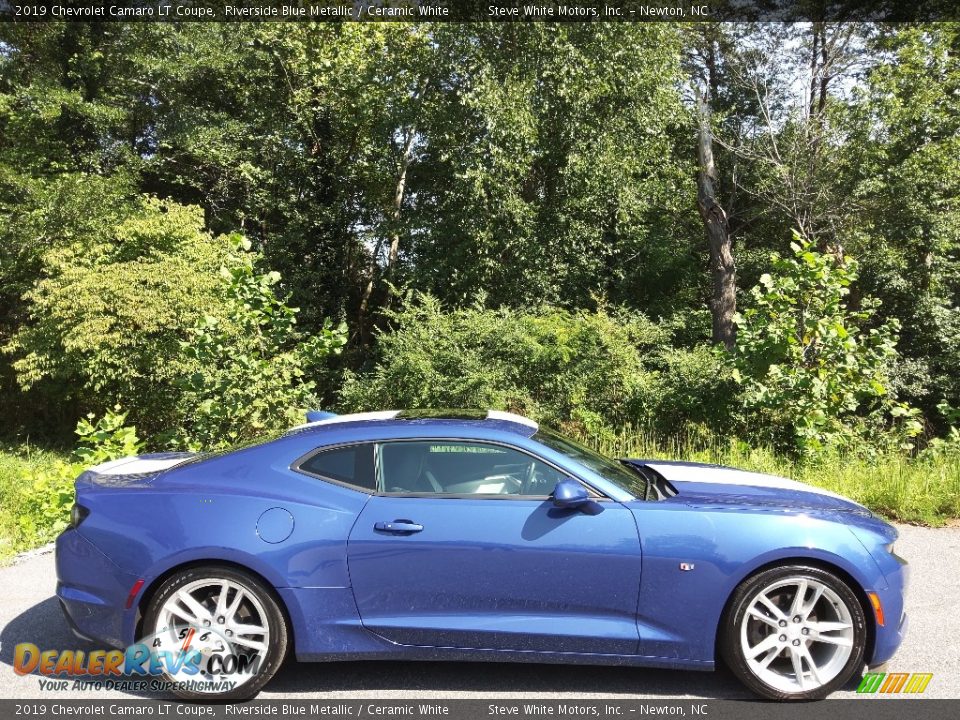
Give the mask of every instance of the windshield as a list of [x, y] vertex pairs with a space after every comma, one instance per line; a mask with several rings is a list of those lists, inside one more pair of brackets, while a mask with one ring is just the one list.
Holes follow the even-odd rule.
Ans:
[[644, 498], [647, 493], [647, 480], [640, 474], [621, 462], [607, 457], [571, 439], [565, 437], [551, 430], [541, 427], [533, 439], [587, 467], [611, 482], [637, 497]]

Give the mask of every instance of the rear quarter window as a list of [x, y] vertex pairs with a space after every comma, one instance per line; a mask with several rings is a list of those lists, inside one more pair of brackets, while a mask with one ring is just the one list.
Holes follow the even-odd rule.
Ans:
[[360, 444], [328, 449], [321, 449], [300, 462], [296, 469], [304, 473], [323, 479], [330, 480], [370, 492], [376, 492], [376, 476], [374, 468], [374, 452], [372, 444]]

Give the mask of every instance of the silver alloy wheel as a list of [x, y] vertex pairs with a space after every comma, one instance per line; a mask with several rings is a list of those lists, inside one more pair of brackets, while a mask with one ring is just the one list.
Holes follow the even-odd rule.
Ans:
[[[158, 614], [154, 630], [154, 648], [175, 652], [189, 650], [199, 651], [201, 658], [201, 672], [193, 676], [170, 674], [177, 680], [234, 681], [238, 687], [256, 677], [267, 654], [270, 640], [270, 629], [267, 613], [254, 591], [233, 579], [219, 578], [206, 578], [186, 584], [175, 592], [164, 604]], [[207, 661], [215, 655], [219, 655], [222, 662], [228, 654], [248, 656], [250, 662], [246, 667], [234, 672], [209, 673]]]
[[843, 669], [853, 653], [854, 629], [851, 611], [835, 591], [815, 578], [792, 576], [777, 581], [759, 591], [750, 599], [740, 627], [740, 645], [747, 667], [763, 683], [783, 693], [804, 693], [818, 689], [833, 680]]

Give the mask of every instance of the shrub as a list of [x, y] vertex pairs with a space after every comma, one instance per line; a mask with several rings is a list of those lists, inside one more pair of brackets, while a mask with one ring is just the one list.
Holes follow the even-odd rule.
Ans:
[[289, 306], [286, 299], [278, 297], [275, 290], [281, 276], [277, 272], [257, 273], [256, 266], [258, 256], [250, 250], [250, 242], [241, 236], [233, 236], [233, 252], [219, 272], [224, 281], [225, 306], [221, 316], [206, 315], [190, 330], [189, 339], [181, 343], [181, 350], [196, 369], [177, 384], [183, 391], [181, 402], [181, 420], [175, 443], [193, 449], [224, 447], [254, 438], [263, 433], [296, 422], [315, 400], [315, 382], [310, 376], [320, 371], [327, 357], [340, 352], [346, 341], [346, 326], [335, 327], [327, 319], [319, 332], [307, 337], [295, 326], [298, 309]]
[[400, 310], [389, 315], [395, 330], [379, 335], [377, 363], [367, 374], [347, 374], [339, 401], [344, 410], [386, 408], [449, 407], [497, 408], [523, 413], [553, 426], [574, 426], [598, 433], [627, 422], [649, 422], [661, 401], [657, 372], [644, 365], [645, 356], [654, 354], [667, 338], [666, 333], [641, 315], [605, 309], [572, 312], [547, 305], [533, 310], [485, 309], [481, 303], [446, 312], [437, 300], [427, 295], [410, 295]]
[[948, 429], [945, 437], [931, 439], [928, 445], [921, 453], [921, 457], [934, 461], [945, 459], [960, 463], [960, 411], [950, 405], [947, 401], [943, 400], [936, 406], [948, 424]]
[[64, 232], [43, 255], [44, 276], [25, 296], [30, 317], [4, 349], [13, 355], [17, 379], [23, 389], [37, 388], [59, 405], [73, 401], [82, 408], [100, 412], [121, 401], [140, 425], [154, 430], [167, 427], [175, 421], [176, 380], [185, 373], [181, 343], [196, 318], [215, 313], [221, 301], [217, 271], [224, 261], [229, 246], [224, 238], [214, 238], [204, 231], [202, 209], [143, 197], [117, 211]]
[[709, 436], [713, 433], [730, 433], [732, 411], [735, 406], [739, 389], [733, 378], [724, 353], [714, 345], [701, 344], [688, 349], [668, 347], [659, 349], [650, 355], [645, 362], [656, 370], [658, 396], [648, 431], [662, 438], [697, 435]]
[[18, 548], [35, 546], [52, 539], [67, 526], [70, 509], [74, 501], [74, 480], [87, 468], [114, 459], [138, 454], [143, 448], [135, 427], [126, 425], [127, 415], [117, 406], [93, 422], [95, 417], [92, 413], [77, 423], [75, 432], [78, 437], [77, 447], [68, 460], [58, 459], [49, 466], [38, 469], [25, 478], [20, 491], [20, 497], [11, 501], [18, 508], [15, 544]]
[[757, 433], [762, 440], [802, 454], [813, 454], [855, 443], [870, 432], [897, 424], [902, 436], [915, 435], [921, 430], [912, 410], [896, 402], [889, 391], [889, 371], [896, 358], [896, 321], [870, 326], [880, 302], [864, 296], [855, 307], [849, 300], [850, 285], [857, 280], [857, 262], [845, 257], [838, 260], [821, 253], [795, 235], [792, 258], [773, 257], [773, 273], [761, 275], [760, 284], [751, 290], [749, 307], [736, 318], [739, 327], [736, 351], [732, 357], [734, 379], [743, 385], [743, 402], [749, 426], [764, 429]]

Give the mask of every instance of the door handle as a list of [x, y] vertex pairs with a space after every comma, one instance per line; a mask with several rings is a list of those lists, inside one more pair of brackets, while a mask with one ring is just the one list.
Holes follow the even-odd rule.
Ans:
[[424, 526], [405, 519], [400, 519], [389, 522], [380, 521], [375, 523], [374, 530], [395, 534], [411, 534], [419, 532], [423, 530]]

